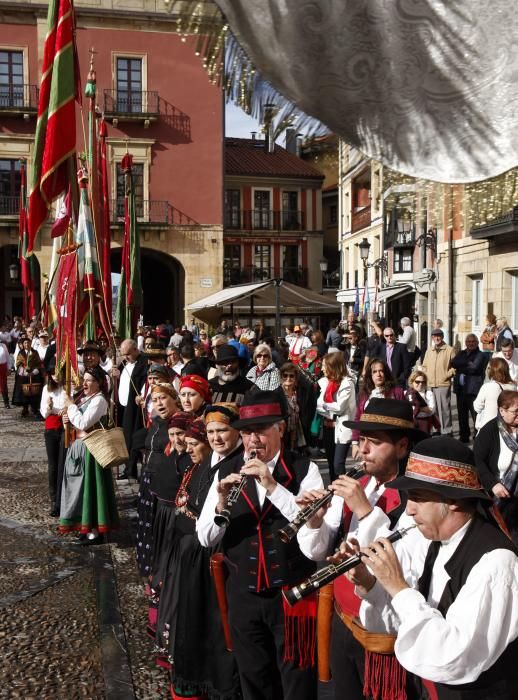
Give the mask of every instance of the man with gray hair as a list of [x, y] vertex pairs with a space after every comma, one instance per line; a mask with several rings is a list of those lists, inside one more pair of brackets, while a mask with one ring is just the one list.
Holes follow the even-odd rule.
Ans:
[[402, 332], [398, 337], [398, 342], [404, 344], [408, 352], [413, 356], [415, 352], [416, 344], [416, 333], [411, 324], [411, 320], [407, 317], [400, 318], [400, 324]]

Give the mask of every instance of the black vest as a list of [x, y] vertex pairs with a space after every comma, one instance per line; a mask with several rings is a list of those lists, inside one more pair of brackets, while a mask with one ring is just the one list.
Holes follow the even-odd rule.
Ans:
[[[242, 590], [257, 592], [293, 585], [308, 577], [315, 571], [316, 565], [302, 554], [296, 538], [286, 544], [281, 541], [276, 532], [288, 522], [276, 507], [266, 497], [262, 509], [260, 508], [255, 481], [249, 480], [231, 511], [230, 523], [223, 540], [223, 547], [226, 557], [230, 576], [233, 585]], [[277, 462], [273, 474], [275, 480], [295, 495], [299, 492], [301, 483], [308, 471], [309, 459], [303, 458], [292, 460], [288, 453], [283, 453]], [[238, 459], [231, 461], [219, 474], [220, 480], [231, 473], [238, 472], [243, 464], [242, 454]]]
[[[497, 526], [475, 515], [459, 546], [445, 565], [445, 569], [450, 577], [437, 608], [444, 616], [464, 585], [472, 569], [480, 560], [483, 555], [497, 549], [502, 549], [516, 552], [514, 545]], [[435, 684], [439, 700], [511, 700], [518, 697], [518, 638], [511, 643], [492, 666], [471, 683], [459, 685]]]

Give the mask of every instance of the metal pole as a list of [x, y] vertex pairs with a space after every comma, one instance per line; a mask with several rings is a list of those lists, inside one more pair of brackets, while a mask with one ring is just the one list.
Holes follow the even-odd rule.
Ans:
[[274, 279], [275, 289], [275, 305], [276, 309], [275, 326], [275, 331], [276, 343], [281, 333], [280, 303], [280, 287], [283, 279]]

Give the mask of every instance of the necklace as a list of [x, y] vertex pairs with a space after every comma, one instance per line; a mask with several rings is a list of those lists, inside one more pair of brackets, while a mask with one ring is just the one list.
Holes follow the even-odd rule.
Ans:
[[197, 464], [193, 464], [186, 470], [183, 476], [182, 481], [178, 490], [177, 495], [175, 501], [175, 505], [179, 507], [185, 506], [188, 500], [189, 495], [187, 489], [187, 487], [198, 465]]

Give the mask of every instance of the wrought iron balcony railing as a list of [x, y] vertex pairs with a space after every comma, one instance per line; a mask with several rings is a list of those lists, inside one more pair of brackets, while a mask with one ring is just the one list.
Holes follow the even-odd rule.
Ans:
[[104, 89], [104, 112], [109, 115], [114, 115], [139, 117], [157, 117], [160, 113], [160, 99], [157, 91], [137, 91]]
[[[196, 225], [196, 221], [173, 206], [168, 201], [156, 200], [137, 200], [135, 205], [137, 220], [140, 225]], [[124, 199], [111, 200], [110, 207], [110, 217], [113, 224], [123, 222], [125, 206]]]
[[0, 111], [27, 112], [36, 112], [38, 107], [39, 89], [37, 85], [23, 84], [25, 85], [0, 85]]
[[298, 231], [305, 230], [305, 213], [297, 210], [275, 210], [263, 209], [243, 210], [235, 208], [227, 208], [225, 212], [225, 226], [227, 229], [244, 230], [251, 230]]
[[20, 199], [19, 195], [0, 195], [0, 216], [4, 217], [17, 218], [19, 215]]
[[308, 280], [308, 272], [307, 268], [297, 267], [286, 267], [280, 270], [268, 267], [247, 266], [238, 268], [225, 264], [224, 267], [224, 285], [226, 286], [265, 281], [272, 278], [281, 278], [285, 281], [301, 286], [307, 286]]

